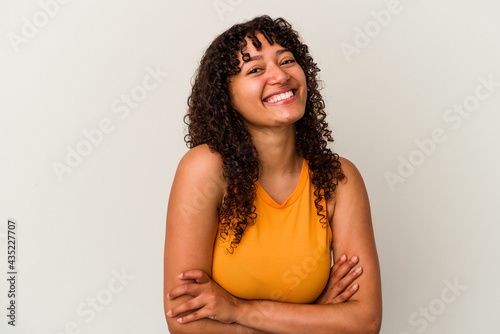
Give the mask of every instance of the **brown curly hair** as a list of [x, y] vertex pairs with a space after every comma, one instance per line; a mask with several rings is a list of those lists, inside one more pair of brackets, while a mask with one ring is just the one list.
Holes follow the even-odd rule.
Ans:
[[319, 69], [309, 54], [307, 46], [300, 41], [297, 33], [284, 18], [272, 19], [268, 16], [259, 16], [248, 22], [234, 25], [215, 39], [208, 48], [201, 60], [188, 102], [188, 111], [183, 120], [188, 126], [188, 133], [184, 138], [189, 149], [202, 144], [207, 144], [210, 149], [221, 154], [223, 165], [223, 174], [227, 184], [227, 192], [219, 209], [220, 224], [219, 229], [220, 236], [225, 239], [232, 234], [232, 239], [228, 250], [231, 254], [241, 239], [246, 227], [254, 222], [256, 217], [254, 202], [259, 169], [258, 153], [239, 113], [232, 107], [228, 88], [231, 77], [240, 71], [238, 53], [242, 55], [243, 61], [248, 61], [249, 55], [246, 51], [247, 36], [258, 51], [262, 46], [256, 35], [259, 31], [271, 45], [275, 43], [291, 51], [305, 73], [307, 85], [307, 99], [304, 116], [296, 122], [296, 149], [308, 161], [311, 180], [315, 187], [315, 203], [320, 221], [325, 228], [327, 224], [326, 213], [320, 200], [331, 198], [334, 194], [338, 181], [344, 178], [340, 165], [339, 156], [328, 148], [327, 143], [333, 141], [326, 119], [325, 104], [319, 92], [317, 76]]

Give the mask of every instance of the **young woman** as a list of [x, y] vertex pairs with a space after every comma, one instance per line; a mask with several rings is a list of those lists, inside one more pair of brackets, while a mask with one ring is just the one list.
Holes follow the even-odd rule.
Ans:
[[[179, 164], [172, 187], [168, 206], [166, 236], [164, 302], [169, 331], [176, 333], [379, 333], [382, 313], [380, 275], [367, 194], [360, 174], [352, 163], [331, 152], [326, 143], [333, 140], [325, 120], [324, 101], [319, 93], [316, 75], [319, 70], [297, 34], [285, 20], [262, 16], [230, 28], [212, 42], [202, 59], [189, 101], [187, 143], [190, 148]], [[332, 252], [337, 261], [330, 269]]]

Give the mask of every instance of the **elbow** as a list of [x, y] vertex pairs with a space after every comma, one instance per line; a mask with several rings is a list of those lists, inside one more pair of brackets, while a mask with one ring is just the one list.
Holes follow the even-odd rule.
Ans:
[[170, 334], [183, 334], [190, 333], [188, 326], [184, 326], [177, 321], [178, 317], [171, 317], [165, 314], [165, 317], [167, 322], [168, 330]]
[[168, 330], [170, 334], [181, 334], [196, 333], [196, 331], [194, 332], [188, 324], [184, 325], [181, 324], [177, 322], [178, 317], [174, 317], [174, 318], [167, 316], [166, 315], [167, 320]]
[[168, 331], [171, 334], [183, 334], [192, 333], [193, 331], [191, 327], [193, 327], [188, 325], [190, 324], [180, 324], [178, 321], [179, 316], [172, 317], [168, 315], [167, 316], [167, 312], [173, 308], [174, 306], [168, 298], [164, 298], [164, 312], [166, 323], [167, 323]]
[[178, 325], [177, 327], [176, 325], [176, 319], [174, 319], [166, 315], [165, 314], [167, 323], [168, 330], [170, 334], [180, 334], [183, 332], [179, 331]]
[[207, 323], [202, 320], [198, 320], [190, 323], [181, 324], [176, 320], [180, 317], [170, 317], [166, 315], [168, 330], [170, 334], [197, 334], [207, 332], [205, 327]]
[[348, 331], [348, 333], [365, 334], [378, 334], [380, 333], [381, 325], [381, 319], [375, 318], [371, 320], [367, 319], [363, 321], [358, 321], [355, 326], [351, 327]]
[[351, 322], [352, 327], [350, 327], [349, 333], [364, 334], [379, 334], [381, 329], [382, 321], [382, 308], [372, 308], [368, 309], [364, 309], [360, 311]]
[[169, 317], [167, 316], [167, 320], [168, 330], [170, 334], [183, 334], [188, 333], [188, 332], [184, 330], [180, 324], [173, 318], [168, 319]]
[[381, 329], [382, 321], [382, 312], [376, 312], [376, 313], [369, 316], [366, 320], [364, 325], [364, 329], [359, 333], [368, 334], [379, 334]]
[[379, 334], [380, 332], [382, 321], [381, 317], [377, 319], [375, 319], [368, 324], [367, 327], [367, 331], [364, 333], [369, 334]]

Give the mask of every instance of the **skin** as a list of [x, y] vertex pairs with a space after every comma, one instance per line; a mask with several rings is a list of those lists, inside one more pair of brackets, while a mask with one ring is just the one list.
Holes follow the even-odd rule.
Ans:
[[[276, 44], [270, 45], [261, 34], [256, 35], [262, 43], [261, 51], [256, 50], [251, 43], [248, 43], [248, 51], [254, 60], [247, 62], [241, 61], [241, 71], [232, 78], [229, 87], [230, 94], [233, 107], [240, 113], [258, 151], [261, 164], [259, 172], [259, 182], [269, 195], [279, 203], [284, 202], [293, 191], [300, 177], [302, 162], [302, 157], [298, 155], [295, 149], [295, 127], [294, 123], [304, 115], [307, 98], [307, 91], [306, 78], [302, 69], [296, 62], [291, 52]], [[292, 89], [294, 96], [288, 99], [273, 103], [266, 102], [267, 98], [275, 94]]]
[[[222, 173], [222, 161], [218, 154], [210, 151], [207, 145], [200, 145], [188, 151], [179, 164], [170, 195], [167, 218], [165, 257], [165, 294], [164, 299], [167, 322], [171, 333], [379, 333], [382, 313], [380, 274], [367, 193], [361, 176], [355, 166], [348, 160], [340, 158], [346, 179], [337, 186], [335, 197], [327, 201], [327, 213], [333, 235], [332, 247], [334, 256], [337, 260], [332, 268], [328, 283], [320, 297], [312, 304], [294, 304], [263, 300], [243, 300], [231, 295], [211, 279], [212, 253], [217, 230], [217, 209], [223, 198], [226, 186]], [[233, 106], [242, 116], [258, 151], [260, 160], [259, 183], [278, 204], [284, 202], [293, 191], [298, 183], [303, 158], [295, 150], [295, 123], [304, 113], [307, 91], [304, 73], [291, 54], [278, 45], [269, 45], [262, 35], [256, 35], [263, 44], [261, 50], [256, 50], [249, 41], [247, 50], [255, 59], [241, 66], [243, 70], [230, 79], [230, 92]], [[275, 93], [293, 89], [294, 97], [277, 103], [270, 103], [266, 98]]]

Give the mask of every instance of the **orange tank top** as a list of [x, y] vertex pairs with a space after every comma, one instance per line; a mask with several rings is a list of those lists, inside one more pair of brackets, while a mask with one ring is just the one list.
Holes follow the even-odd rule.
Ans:
[[[263, 299], [297, 303], [312, 303], [321, 293], [328, 281], [331, 261], [331, 234], [330, 225], [323, 229], [315, 204], [314, 186], [310, 181], [308, 163], [304, 160], [298, 185], [285, 203], [279, 205], [267, 194], [257, 181], [256, 197], [255, 202], [257, 217], [254, 225], [247, 226], [239, 243], [232, 254], [226, 251], [229, 246], [229, 236], [224, 240], [217, 233], [213, 254], [212, 277], [219, 285], [234, 296], [245, 299]], [[322, 207], [326, 208], [325, 199]]]

